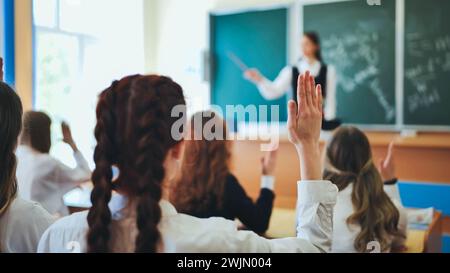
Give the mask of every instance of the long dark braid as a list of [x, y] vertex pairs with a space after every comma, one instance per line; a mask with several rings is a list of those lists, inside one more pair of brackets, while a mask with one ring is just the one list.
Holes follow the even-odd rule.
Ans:
[[94, 154], [94, 159], [96, 167], [92, 175], [92, 179], [94, 186], [91, 196], [92, 207], [89, 212], [88, 216], [89, 232], [87, 237], [88, 247], [88, 252], [95, 253], [101, 253], [109, 252], [111, 215], [108, 205], [111, 199], [113, 186], [112, 185], [112, 166], [116, 160], [115, 129], [116, 119], [114, 111], [116, 103], [115, 100], [115, 88], [118, 83], [114, 83], [111, 87], [104, 91], [100, 96], [97, 108], [97, 124], [95, 130], [95, 135], [97, 142]]
[[157, 76], [133, 76], [121, 80], [117, 85], [106, 90], [101, 96], [97, 110], [98, 122], [96, 133], [98, 144], [95, 157], [98, 170], [94, 171], [93, 179], [96, 184], [97, 192], [93, 192], [92, 201], [96, 206], [91, 209], [90, 229], [88, 239], [89, 248], [90, 252], [109, 252], [111, 214], [107, 205], [111, 197], [111, 191], [113, 187], [111, 165], [117, 165], [121, 174], [114, 185], [136, 205], [138, 234], [136, 238], [136, 252], [142, 252], [151, 253], [156, 252], [161, 237], [157, 226], [161, 219], [161, 211], [159, 204], [162, 197], [162, 183], [165, 176], [164, 161], [168, 152], [178, 141], [171, 137], [171, 127], [178, 118], [170, 116], [172, 108], [178, 105], [186, 105], [181, 87], [168, 78]]
[[130, 126], [129, 128], [130, 140], [133, 139], [136, 144], [135, 149], [135, 170], [138, 177], [136, 186], [137, 200], [137, 227], [139, 231], [136, 241], [136, 252], [145, 252], [153, 253], [157, 251], [157, 246], [160, 239], [160, 233], [157, 226], [161, 218], [161, 211], [159, 205], [162, 195], [161, 185], [165, 176], [163, 164], [168, 150], [176, 143], [170, 135], [171, 129], [173, 122], [170, 116], [172, 108], [178, 104], [184, 104], [184, 100], [177, 99], [168, 91], [173, 89], [180, 99], [182, 92], [181, 87], [177, 86], [168, 78], [152, 76], [154, 77], [144, 78], [136, 81], [132, 88], [132, 95], [129, 109], [133, 109], [129, 122]]

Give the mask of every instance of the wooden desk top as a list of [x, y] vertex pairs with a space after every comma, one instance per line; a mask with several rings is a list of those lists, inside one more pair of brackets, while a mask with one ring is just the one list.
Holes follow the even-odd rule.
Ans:
[[[269, 229], [267, 233], [267, 237], [272, 238], [277, 238], [296, 237], [296, 214], [295, 210], [287, 209], [283, 209], [275, 208], [273, 212]], [[406, 249], [403, 253], [414, 253], [435, 252], [439, 250], [433, 249], [428, 249], [427, 245], [431, 243], [428, 239], [432, 237], [431, 233], [441, 218], [441, 214], [436, 212], [435, 217], [433, 222], [428, 230], [408, 230], [408, 237], [406, 245]]]

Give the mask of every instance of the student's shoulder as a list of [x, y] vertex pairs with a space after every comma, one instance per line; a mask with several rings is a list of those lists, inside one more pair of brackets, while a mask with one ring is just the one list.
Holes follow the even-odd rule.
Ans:
[[234, 174], [230, 173], [226, 176], [226, 186], [229, 187], [241, 187], [240, 183], [238, 179]]
[[220, 217], [202, 218], [195, 217], [190, 215], [178, 213], [177, 215], [165, 220], [165, 222], [163, 218], [163, 225], [177, 229], [183, 226], [183, 230], [189, 232], [200, 232], [198, 233], [206, 232], [210, 232], [214, 230], [237, 230], [237, 226], [236, 222]]
[[83, 231], [88, 228], [87, 218], [88, 212], [89, 211], [82, 211], [84, 212], [75, 213], [71, 215], [62, 218], [56, 221], [53, 225], [49, 227], [49, 231], [52, 232], [76, 232]]
[[12, 204], [11, 205], [10, 211], [14, 213], [16, 215], [20, 215], [23, 220], [23, 218], [38, 217], [51, 217], [49, 213], [38, 203], [30, 201], [25, 200], [21, 198], [16, 198]]
[[22, 199], [17, 197], [11, 205], [6, 215], [6, 220], [10, 228], [10, 233], [20, 233], [35, 234], [36, 232], [42, 234], [48, 227], [54, 223], [55, 218], [48, 213], [40, 204]]
[[244, 194], [245, 192], [245, 190], [240, 183], [240, 182], [236, 176], [235, 176], [231, 173], [229, 173], [226, 178], [225, 187], [225, 194], [228, 194], [232, 196], [232, 197], [241, 196], [243, 192]]
[[74, 251], [77, 253], [85, 250], [85, 237], [88, 229], [87, 218], [87, 211], [84, 212], [76, 213], [58, 220], [45, 231], [40, 240], [38, 248], [38, 252], [43, 253], [62, 253]]

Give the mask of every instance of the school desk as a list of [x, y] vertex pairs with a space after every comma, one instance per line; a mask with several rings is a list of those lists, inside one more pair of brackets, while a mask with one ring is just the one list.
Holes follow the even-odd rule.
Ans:
[[[442, 216], [440, 212], [436, 212], [432, 223], [424, 230], [416, 230], [412, 229], [408, 230], [408, 237], [406, 245], [406, 249], [401, 252], [408, 253], [438, 253], [442, 252]], [[291, 209], [275, 208], [272, 215], [269, 229], [266, 235], [269, 238], [277, 238], [296, 237], [296, 211]]]
[[[416, 137], [406, 138], [397, 133], [387, 133], [367, 132], [371, 144], [375, 162], [377, 162], [386, 155], [388, 145], [394, 139], [396, 143], [395, 154], [395, 161], [398, 178], [402, 181], [417, 181], [450, 184], [450, 133], [428, 133], [420, 134]], [[276, 194], [275, 206], [278, 207], [291, 209], [295, 208], [297, 193], [296, 183], [300, 177], [300, 170], [298, 158], [295, 148], [285, 137], [280, 137], [280, 142], [277, 167], [275, 172], [276, 180], [275, 190]], [[240, 140], [234, 142], [233, 164], [232, 170], [249, 195], [253, 198], [257, 198], [260, 191], [260, 178], [261, 174], [260, 159], [263, 155], [260, 148], [263, 142], [258, 140]], [[323, 153], [327, 141], [323, 139], [321, 146]]]

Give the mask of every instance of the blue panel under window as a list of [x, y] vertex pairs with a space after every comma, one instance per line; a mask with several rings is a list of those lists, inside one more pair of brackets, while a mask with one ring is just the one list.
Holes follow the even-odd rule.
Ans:
[[405, 207], [418, 208], [426, 208], [433, 207], [438, 210], [442, 211], [446, 215], [450, 215], [450, 185], [442, 184], [421, 183], [403, 182], [404, 183], [399, 183], [399, 187], [403, 204]]
[[443, 253], [450, 253], [450, 235], [445, 234], [443, 237]]
[[5, 45], [4, 50], [5, 48], [4, 65], [5, 73], [4, 77], [6, 82], [11, 85], [15, 85], [15, 45], [14, 22], [14, 0], [4, 0], [4, 25]]

